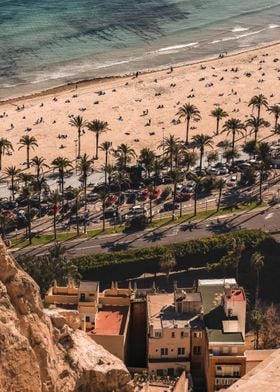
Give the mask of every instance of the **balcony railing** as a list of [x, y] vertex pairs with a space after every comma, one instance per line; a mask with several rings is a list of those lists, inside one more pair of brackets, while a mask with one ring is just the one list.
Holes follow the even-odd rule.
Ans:
[[166, 356], [168, 357], [149, 358], [151, 357], [148, 358], [148, 362], [153, 363], [164, 363], [171, 362], [169, 363], [182, 362], [186, 362], [190, 361], [190, 357], [170, 357]]

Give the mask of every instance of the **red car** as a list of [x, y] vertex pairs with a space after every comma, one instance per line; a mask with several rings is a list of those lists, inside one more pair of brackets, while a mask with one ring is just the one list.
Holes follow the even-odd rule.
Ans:
[[161, 193], [161, 189], [159, 187], [155, 187], [153, 191], [153, 192], [150, 193], [150, 199], [153, 200], [157, 199], [159, 197]]
[[190, 200], [191, 196], [191, 194], [187, 193], [180, 193], [175, 196], [175, 201], [178, 202], [182, 202]]
[[115, 204], [118, 200], [118, 196], [116, 194], [113, 194], [109, 195], [109, 196], [107, 200], [107, 205], [109, 206]]
[[138, 200], [143, 201], [144, 201], [148, 198], [149, 194], [149, 190], [148, 189], [144, 189], [140, 194], [138, 197]]
[[50, 209], [49, 208], [48, 215], [54, 215], [58, 213], [61, 208], [61, 204], [59, 203], [54, 204]]

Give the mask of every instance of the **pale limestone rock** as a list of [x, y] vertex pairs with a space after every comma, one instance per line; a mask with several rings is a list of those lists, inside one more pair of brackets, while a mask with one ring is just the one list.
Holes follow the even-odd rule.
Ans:
[[[12, 257], [8, 255], [5, 247], [0, 240], [0, 392], [112, 392], [129, 392], [133, 390], [129, 383], [130, 377], [126, 368], [122, 362], [97, 344], [83, 332], [78, 330], [74, 331], [68, 322], [63, 325], [62, 318], [58, 323], [59, 327], [53, 327], [50, 317], [44, 312], [39, 294], [39, 289], [35, 282], [20, 268]], [[74, 321], [72, 327], [76, 326]]]

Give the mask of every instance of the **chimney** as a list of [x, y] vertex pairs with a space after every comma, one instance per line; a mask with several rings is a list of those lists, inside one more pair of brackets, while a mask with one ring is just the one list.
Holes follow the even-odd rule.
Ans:
[[174, 279], [173, 284], [174, 292], [177, 288], [177, 280], [175, 280]]
[[115, 288], [114, 285], [114, 281], [112, 281], [111, 284], [111, 289], [113, 290]]
[[131, 280], [129, 280], [128, 288], [130, 292], [131, 290], [132, 292], [132, 287]]
[[152, 288], [155, 293], [156, 290], [156, 285], [154, 280], [153, 283]]
[[138, 290], [137, 289], [137, 283], [138, 282], [134, 281], [134, 291]]
[[119, 282], [115, 281], [115, 289], [118, 289], [118, 283]]

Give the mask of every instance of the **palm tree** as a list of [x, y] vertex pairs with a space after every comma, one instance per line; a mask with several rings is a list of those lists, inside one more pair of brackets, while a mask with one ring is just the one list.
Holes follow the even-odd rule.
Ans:
[[194, 173], [191, 172], [187, 174], [187, 178], [195, 182], [194, 193], [194, 216], [198, 215], [197, 214], [197, 196], [199, 188], [203, 180], [204, 179], [200, 176]]
[[88, 177], [93, 171], [93, 160], [91, 160], [87, 154], [84, 154], [84, 155], [80, 157], [78, 168], [78, 169], [80, 172], [83, 184], [84, 193], [85, 207], [85, 211], [87, 208], [87, 181]]
[[112, 147], [112, 142], [108, 141], [104, 141], [100, 146], [100, 150], [104, 152], [105, 152], [105, 164], [104, 168], [105, 178], [105, 185], [107, 185], [108, 166], [108, 161], [109, 155], [111, 151]]
[[210, 151], [207, 155], [207, 159], [208, 165], [212, 165], [211, 164], [218, 161], [219, 159], [219, 155], [217, 151]]
[[101, 121], [96, 119], [89, 123], [87, 125], [88, 130], [95, 133], [96, 139], [96, 152], [95, 159], [98, 159], [99, 139], [99, 136], [103, 133], [107, 132], [109, 130], [107, 122]]
[[118, 163], [120, 171], [126, 171], [127, 167], [127, 163], [131, 162], [132, 159], [136, 157], [136, 153], [135, 150], [128, 145], [122, 143], [122, 144], [118, 146], [116, 150], [114, 150], [114, 155], [118, 161]]
[[[243, 135], [244, 125], [241, 121], [241, 120], [234, 118], [229, 118], [225, 123], [223, 127], [223, 129], [221, 133], [227, 132], [227, 135], [232, 135], [232, 144], [231, 146], [233, 152], [235, 148], [235, 139], [237, 134], [239, 134]], [[234, 159], [233, 157], [232, 162]]]
[[2, 156], [3, 156], [7, 153], [14, 151], [12, 143], [6, 138], [2, 138], [4, 137], [0, 138], [0, 170], [2, 170]]
[[[106, 169], [108, 177], [108, 184], [110, 187], [112, 179], [113, 178], [115, 173], [117, 170], [115, 166], [111, 164], [107, 164], [107, 168]], [[104, 172], [105, 170], [105, 165], [104, 167]]]
[[199, 121], [201, 118], [200, 112], [198, 108], [194, 105], [190, 103], [187, 103], [180, 107], [178, 112], [177, 115], [179, 115], [179, 118], [184, 118], [186, 122], [186, 138], [185, 142], [187, 146], [188, 143], [189, 133], [190, 120]]
[[[173, 185], [174, 183], [173, 194], [173, 202], [172, 217], [173, 221], [175, 218], [175, 206], [177, 191], [177, 184], [182, 181], [183, 177], [181, 172], [177, 169], [169, 172], [169, 175], [172, 179]], [[180, 210], [180, 214], [181, 216], [181, 212], [182, 208]], [[182, 203], [181, 206], [182, 207]]]
[[54, 238], [55, 242], [57, 238], [57, 226], [56, 228], [57, 220], [57, 212], [58, 214], [61, 199], [61, 195], [56, 191], [52, 191], [54, 192], [51, 192], [49, 200], [52, 203], [53, 207], [53, 224]]
[[191, 166], [192, 167], [195, 166], [197, 161], [198, 157], [197, 153], [193, 151], [185, 150], [183, 154], [182, 160], [182, 164], [186, 166], [186, 170], [189, 171]]
[[87, 122], [85, 121], [84, 120], [82, 116], [78, 115], [79, 116], [73, 117], [71, 118], [69, 122], [69, 123], [71, 126], [76, 128], [78, 133], [78, 144], [77, 159], [80, 158], [81, 152], [81, 136], [83, 128], [87, 126]]
[[42, 192], [43, 190], [48, 191], [49, 191], [49, 186], [45, 177], [41, 177], [37, 178], [36, 176], [36, 179], [32, 181], [32, 185], [35, 192], [37, 193], [39, 201], [39, 214], [41, 217], [41, 202]]
[[64, 206], [64, 180], [65, 172], [69, 169], [73, 168], [73, 167], [70, 160], [68, 158], [58, 157], [52, 161], [53, 168], [58, 170], [59, 178], [60, 191], [62, 196], [62, 206]]
[[29, 245], [33, 244], [32, 243], [32, 233], [31, 224], [32, 220], [31, 213], [31, 198], [33, 197], [34, 193], [33, 187], [29, 185], [30, 186], [24, 186], [21, 190], [21, 197], [22, 199], [27, 201], [27, 226]]
[[105, 229], [105, 215], [106, 203], [109, 196], [109, 192], [106, 188], [105, 190], [99, 192], [99, 200], [101, 201], [102, 205], [102, 230], [104, 233]]
[[267, 98], [262, 94], [257, 95], [253, 96], [249, 102], [248, 107], [252, 106], [254, 110], [256, 107], [257, 111], [257, 115], [258, 121], [260, 118], [261, 108], [263, 107], [268, 108], [268, 103]]
[[164, 272], [166, 275], [167, 281], [169, 280], [169, 276], [171, 271], [176, 267], [176, 260], [174, 254], [170, 252], [167, 251], [160, 257], [159, 266], [162, 272]]
[[163, 148], [163, 150], [164, 154], [168, 157], [169, 161], [170, 169], [172, 172], [173, 168], [173, 164], [175, 156], [177, 149], [177, 145], [178, 145], [182, 143], [180, 139], [176, 137], [175, 137], [174, 133], [173, 135], [170, 134], [169, 136], [165, 137], [164, 137], [162, 142], [159, 146], [159, 148]]
[[270, 152], [270, 148], [269, 144], [265, 142], [262, 142], [257, 145], [257, 149], [256, 150], [257, 156], [260, 161], [260, 164], [258, 165], [259, 175], [259, 196], [260, 202], [261, 204], [263, 200], [262, 197], [262, 188], [263, 182], [267, 176], [268, 173], [270, 168], [271, 163]]
[[256, 308], [252, 311], [251, 316], [251, 321], [253, 325], [254, 330], [256, 335], [255, 345], [255, 349], [259, 349], [259, 335], [260, 331], [263, 321], [264, 317], [262, 313], [259, 308]]
[[243, 152], [244, 152], [249, 155], [249, 156], [251, 159], [254, 155], [255, 157], [256, 151], [256, 142], [255, 140], [251, 140], [247, 142], [243, 145]]
[[26, 187], [34, 180], [34, 176], [32, 174], [24, 172], [20, 172], [18, 175], [18, 180], [24, 184], [24, 187]]
[[138, 160], [140, 164], [144, 166], [147, 178], [148, 177], [150, 177], [150, 174], [153, 168], [154, 163], [156, 158], [156, 155], [154, 151], [149, 148], [144, 148], [142, 149], [141, 149]]
[[229, 163], [230, 161], [234, 162], [234, 160], [240, 156], [240, 155], [236, 148], [233, 149], [235, 150], [230, 149], [226, 149], [223, 153], [223, 155], [222, 155], [225, 160], [226, 158], [226, 162]]
[[79, 216], [79, 212], [80, 198], [82, 191], [82, 189], [80, 188], [75, 188], [74, 187], [73, 192], [75, 196], [75, 205], [76, 223], [76, 228], [77, 236], [81, 235], [80, 234]]
[[201, 173], [202, 165], [202, 161], [205, 149], [205, 147], [209, 147], [213, 148], [213, 142], [212, 137], [202, 134], [197, 134], [192, 137], [192, 139], [194, 146], [200, 150], [200, 161], [199, 168]]
[[38, 145], [36, 138], [34, 136], [24, 135], [24, 137], [23, 135], [18, 143], [22, 145], [17, 149], [19, 150], [22, 148], [26, 148], [27, 160], [26, 158], [27, 168], [31, 167], [30, 166], [30, 148], [34, 150]]
[[228, 117], [228, 113], [225, 111], [219, 106], [212, 110], [210, 115], [215, 118], [216, 118], [216, 135], [220, 134], [219, 133], [219, 126], [220, 122], [223, 118]]
[[36, 156], [31, 159], [31, 166], [35, 167], [37, 180], [39, 180], [40, 174], [42, 170], [43, 173], [43, 169], [44, 167], [49, 168], [49, 166], [45, 163], [46, 159], [42, 157], [41, 157]]
[[7, 167], [4, 172], [7, 176], [11, 178], [11, 186], [12, 200], [14, 200], [15, 196], [15, 180], [17, 176], [18, 176], [21, 171], [20, 169], [16, 168], [16, 166], [9, 166], [11, 167]]
[[255, 307], [257, 306], [258, 302], [259, 295], [260, 279], [260, 272], [261, 270], [264, 266], [264, 257], [261, 253], [256, 251], [256, 252], [253, 253], [251, 257], [251, 264], [252, 268], [256, 271], [256, 282], [255, 301]]
[[219, 192], [217, 206], [217, 213], [220, 209], [220, 207], [222, 195], [222, 191], [224, 188], [226, 183], [224, 179], [222, 178], [218, 179], [215, 183], [215, 187]]
[[278, 122], [280, 115], [280, 105], [278, 104], [274, 105], [273, 105], [268, 108], [269, 113], [274, 115], [275, 121], [274, 129], [276, 130], [277, 128]]
[[246, 122], [246, 127], [247, 127], [251, 128], [254, 132], [254, 139], [256, 144], [257, 142], [257, 136], [259, 129], [264, 128], [266, 128], [270, 126], [270, 123], [262, 118], [254, 117], [256, 116], [251, 116]]

